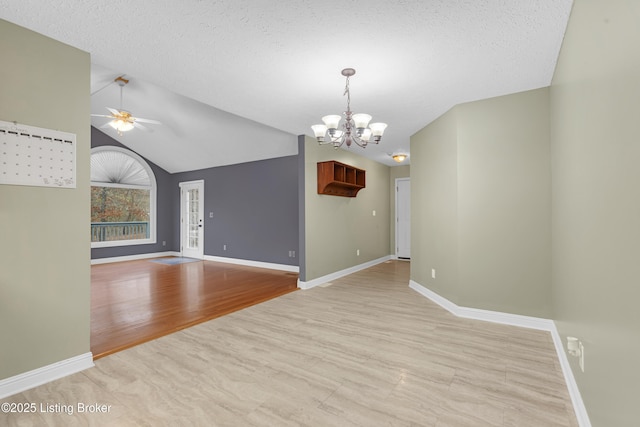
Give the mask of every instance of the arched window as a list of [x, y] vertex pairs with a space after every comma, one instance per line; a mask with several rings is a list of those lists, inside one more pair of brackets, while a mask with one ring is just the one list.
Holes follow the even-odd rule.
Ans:
[[128, 150], [113, 146], [102, 146], [91, 149], [91, 247], [108, 247], [152, 243], [156, 243], [156, 180], [151, 168], [140, 156]]

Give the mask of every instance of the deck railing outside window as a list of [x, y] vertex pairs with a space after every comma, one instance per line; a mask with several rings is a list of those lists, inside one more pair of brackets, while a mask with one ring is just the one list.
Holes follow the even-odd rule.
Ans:
[[91, 241], [94, 242], [144, 239], [149, 239], [149, 222], [143, 221], [132, 221], [130, 222], [95, 222], [91, 223]]

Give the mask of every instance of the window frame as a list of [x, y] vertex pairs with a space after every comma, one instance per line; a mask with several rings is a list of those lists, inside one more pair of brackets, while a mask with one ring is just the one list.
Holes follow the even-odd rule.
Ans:
[[91, 242], [91, 248], [115, 247], [140, 245], [157, 243], [157, 185], [155, 175], [149, 165], [141, 156], [130, 150], [120, 147], [107, 145], [91, 148], [91, 155], [101, 152], [108, 151], [112, 151], [119, 152], [132, 158], [144, 168], [149, 177], [150, 185], [148, 186], [90, 181], [90, 187], [101, 187], [143, 189], [147, 189], [150, 191], [149, 198], [149, 238], [143, 239], [116, 240], [112, 241]]

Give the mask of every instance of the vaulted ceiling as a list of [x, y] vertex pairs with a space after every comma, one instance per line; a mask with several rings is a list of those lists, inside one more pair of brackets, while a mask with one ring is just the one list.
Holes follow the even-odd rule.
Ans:
[[[152, 132], [135, 129], [120, 136], [110, 128], [103, 131], [172, 173], [295, 154], [297, 150], [296, 135], [312, 135], [310, 125], [319, 123], [322, 115], [343, 113], [346, 106], [342, 68], [353, 67], [357, 72], [350, 81], [352, 111], [370, 113], [374, 120], [389, 123], [381, 145], [350, 149], [380, 162], [394, 166], [389, 154], [395, 151], [409, 151], [409, 137], [456, 104], [547, 86], [551, 81], [573, 1], [567, 0], [287, 0], [153, 1], [149, 0], [96, 2], [73, 0], [46, 2], [35, 0], [0, 0], [0, 17], [90, 53], [92, 64], [92, 114], [108, 114], [106, 107], [120, 108], [120, 89], [112, 80], [122, 74], [131, 81], [124, 89], [122, 107], [137, 116], [161, 121], [163, 125], [148, 125]], [[100, 127], [106, 119], [92, 118], [92, 125]]]

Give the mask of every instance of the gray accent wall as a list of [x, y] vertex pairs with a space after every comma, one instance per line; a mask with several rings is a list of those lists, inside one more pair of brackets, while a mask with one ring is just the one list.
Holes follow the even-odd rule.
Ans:
[[551, 234], [550, 213], [551, 205], [549, 127], [549, 89], [545, 88], [464, 104], [457, 106], [411, 138], [412, 224], [412, 256], [411, 279], [461, 306], [547, 318], [551, 317]]
[[[179, 183], [204, 179], [205, 204], [204, 211], [205, 242], [204, 251], [205, 255], [298, 266], [298, 156], [289, 156], [279, 158], [173, 174], [171, 192], [174, 198], [173, 215], [178, 219], [173, 225], [174, 241], [179, 242], [180, 238]], [[295, 256], [289, 256], [290, 251], [295, 252]]]
[[[157, 184], [157, 243], [92, 249], [92, 259], [174, 251], [180, 252], [180, 201], [179, 182], [205, 180], [204, 255], [298, 266], [298, 155], [174, 174], [170, 174], [145, 158], [155, 175]], [[110, 145], [127, 148], [98, 129], [92, 128], [92, 147]], [[296, 253], [289, 257], [289, 251]]]
[[[155, 176], [157, 188], [157, 196], [156, 219], [157, 231], [155, 244], [145, 244], [114, 247], [94, 248], [91, 249], [91, 259], [96, 259], [146, 254], [178, 250], [178, 243], [174, 238], [174, 223], [178, 220], [174, 216], [174, 211], [173, 207], [176, 202], [172, 190], [171, 192], [173, 182], [170, 174], [166, 171], [142, 156], [152, 170]], [[91, 127], [91, 148], [102, 146], [115, 146], [129, 150], [128, 148], [98, 129]]]
[[90, 54], [0, 19], [0, 120], [68, 132], [76, 135], [76, 188], [61, 188], [9, 185], [0, 185], [0, 267], [0, 380], [90, 352], [90, 240], [89, 217], [90, 202], [89, 181], [90, 123]]
[[553, 299], [556, 324], [565, 343], [568, 335], [583, 341], [585, 352], [585, 372], [581, 371], [574, 356], [569, 359], [593, 426], [605, 427], [638, 425], [640, 417], [640, 312], [638, 308], [640, 295], [640, 2], [629, 0], [584, 1], [575, 0], [551, 88], [551, 123], [553, 194], [553, 274]]

